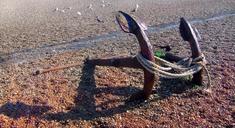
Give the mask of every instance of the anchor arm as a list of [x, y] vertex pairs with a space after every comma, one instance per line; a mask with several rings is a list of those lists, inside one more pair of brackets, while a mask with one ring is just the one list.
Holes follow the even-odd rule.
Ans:
[[[119, 11], [119, 13], [116, 17], [119, 24], [122, 30], [128, 33], [131, 33], [135, 35], [139, 43], [140, 47], [140, 51], [143, 57], [153, 62], [155, 61], [154, 56], [153, 50], [149, 40], [146, 34], [140, 24], [130, 16], [127, 14], [121, 11]], [[141, 97], [147, 99], [150, 95], [152, 91], [155, 81], [155, 75], [143, 68], [144, 72], [144, 87], [143, 92], [139, 93], [139, 95], [136, 95], [136, 98], [140, 98]], [[134, 96], [133, 98], [135, 98]]]
[[[136, 30], [135, 35], [139, 43], [142, 56], [149, 60], [153, 62], [155, 62], [154, 54], [153, 52], [152, 45], [151, 45], [149, 40], [145, 32], [140, 28], [141, 29], [137, 29], [137, 32]], [[144, 87], [143, 91], [144, 97], [145, 98], [147, 99], [150, 95], [152, 91], [155, 81], [155, 75], [151, 73], [145, 69], [143, 69], [144, 71]]]
[[[182, 37], [184, 40], [189, 42], [191, 49], [192, 53], [192, 57], [193, 59], [198, 57], [202, 55], [202, 54], [199, 43], [197, 39], [196, 35], [189, 22], [183, 18], [181, 18], [180, 21], [180, 25], [179, 30], [180, 28], [180, 33]], [[202, 85], [203, 78], [202, 76], [203, 70], [198, 71], [200, 72], [194, 74], [193, 76], [192, 83], [199, 85]]]

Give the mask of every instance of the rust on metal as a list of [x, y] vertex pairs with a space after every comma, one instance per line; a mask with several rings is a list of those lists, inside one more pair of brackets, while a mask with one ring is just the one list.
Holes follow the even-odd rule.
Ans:
[[[180, 25], [179, 30], [180, 28], [180, 33], [182, 37], [184, 40], [189, 42], [191, 49], [192, 53], [192, 57], [193, 59], [198, 57], [202, 55], [201, 49], [200, 48], [199, 43], [197, 39], [196, 34], [193, 29], [189, 22], [183, 18], [181, 18], [180, 21]], [[199, 85], [202, 85], [202, 80], [203, 80], [202, 76], [203, 70], [199, 71], [199, 72], [194, 74], [193, 76], [192, 83]]]
[[[155, 79], [155, 75], [151, 73], [142, 67], [140, 63], [137, 61], [136, 57], [112, 57], [114, 58], [110, 58], [106, 59], [107, 58], [99, 59], [95, 59], [91, 60], [92, 63], [96, 65], [105, 66], [125, 67], [136, 68], [140, 68], [144, 70], [144, 87], [143, 91], [136, 94], [131, 97], [134, 99], [143, 98], [147, 99], [150, 95], [151, 94]], [[121, 11], [120, 10], [116, 16], [117, 21], [121, 28], [124, 32], [131, 33], [135, 35], [139, 43], [140, 47], [140, 53], [147, 59], [154, 62], [155, 61], [154, 56], [153, 50], [149, 40], [145, 32], [144, 33], [144, 29], [143, 25], [142, 25], [135, 20], [129, 15]]]
[[47, 69], [39, 69], [33, 72], [33, 75], [37, 75], [47, 73], [53, 71], [61, 70], [64, 69], [77, 66], [81, 64], [81, 62], [77, 62], [79, 63], [75, 63], [62, 66], [59, 66]]
[[[149, 60], [153, 62], [155, 61], [154, 56], [153, 50], [149, 40], [146, 34], [143, 29], [143, 28], [138, 21], [135, 21], [132, 17], [127, 14], [123, 12], [119, 11], [119, 13], [117, 16], [117, 20], [121, 28], [127, 27], [122, 25], [126, 25], [121, 22], [126, 20], [128, 25], [129, 31], [131, 33], [135, 35], [139, 43], [141, 51], [142, 56]], [[155, 79], [155, 78], [154, 74], [151, 73], [145, 69], [143, 69], [144, 71], [144, 85], [143, 94], [144, 98], [148, 98], [150, 95], [151, 94]], [[124, 18], [126, 19], [123, 19]]]
[[[94, 59], [88, 59], [87, 61], [95, 66], [95, 65], [102, 66], [103, 66], [126, 67], [139, 69], [143, 69], [144, 73], [144, 85], [143, 90], [137, 93], [132, 95], [131, 99], [135, 100], [136, 99], [147, 99], [150, 95], [154, 86], [155, 82], [154, 82], [157, 77], [158, 80], [158, 76], [156, 76], [152, 73], [145, 69], [139, 62], [136, 57], [129, 56], [129, 57], [118, 56], [115, 57], [108, 58]], [[121, 11], [120, 10], [116, 16], [116, 19], [122, 30], [127, 33], [131, 33], [135, 35], [139, 43], [140, 48], [140, 52], [142, 56], [150, 61], [155, 62], [155, 59], [153, 51], [152, 46], [144, 30], [147, 30], [146, 26], [136, 20], [129, 15]], [[180, 21], [180, 33], [184, 40], [189, 42], [191, 49], [192, 53], [192, 57], [193, 59], [201, 56], [202, 55], [200, 47], [195, 33], [189, 22], [183, 18], [181, 18]], [[64, 66], [56, 67], [48, 69], [38, 70], [35, 73], [35, 75], [48, 72], [76, 66], [80, 64], [81, 63], [74, 63], [76, 64], [72, 64]], [[193, 79], [192, 81], [193, 83], [198, 85], [202, 85], [202, 70], [197, 73], [193, 75]], [[176, 56], [168, 52], [167, 52], [164, 57], [167, 61], [176, 62], [182, 59], [184, 59], [183, 58]], [[166, 47], [166, 49], [170, 50], [170, 47]]]
[[[143, 91], [133, 95], [133, 99], [145, 98], [146, 100], [150, 95], [155, 82], [156, 76], [148, 71], [143, 67], [141, 65], [137, 60], [136, 57], [112, 57], [114, 58], [104, 59], [106, 58], [100, 59], [95, 59], [91, 60], [94, 64], [104, 66], [126, 67], [135, 68], [140, 68], [144, 70], [144, 86]], [[144, 31], [145, 27], [129, 15], [123, 12], [119, 11], [119, 12], [116, 17], [118, 23], [123, 31], [127, 33], [131, 33], [135, 35], [139, 43], [140, 48], [140, 52], [144, 58], [145, 58], [153, 62], [155, 61], [152, 46], [145, 32]], [[189, 22], [187, 21], [183, 18], [181, 18], [180, 21], [180, 27], [179, 27], [181, 35], [185, 41], [188, 41], [190, 45], [192, 53], [192, 57], [193, 59], [198, 57], [202, 55], [201, 51], [196, 35]], [[192, 83], [199, 85], [202, 85], [202, 70], [197, 73], [193, 75]], [[165, 59], [172, 62], [176, 62], [184, 58], [180, 57], [179, 57], [167, 52], [164, 59]]]

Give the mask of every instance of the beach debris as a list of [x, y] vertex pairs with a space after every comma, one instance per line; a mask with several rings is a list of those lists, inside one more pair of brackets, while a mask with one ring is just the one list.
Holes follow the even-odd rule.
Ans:
[[77, 63], [70, 64], [61, 66], [54, 67], [47, 69], [37, 69], [33, 71], [32, 75], [35, 75], [33, 76], [46, 73], [53, 71], [56, 71], [68, 68], [75, 67], [81, 64], [81, 62], [77, 62]]
[[137, 11], [139, 7], [138, 3], [137, 5], [136, 3], [135, 9], [132, 10], [132, 12], [137, 12]]
[[72, 10], [72, 7], [66, 7], [68, 8], [59, 9], [58, 7], [54, 9], [55, 12], [59, 11], [60, 12], [65, 13], [65, 10]]
[[91, 3], [88, 7], [88, 9], [89, 9], [93, 10], [92, 5]]
[[80, 15], [81, 15], [81, 12], [77, 11], [77, 14]]
[[58, 7], [53, 10], [56, 12], [58, 11], [59, 12], [65, 13], [65, 10], [63, 9], [59, 9]]
[[105, 2], [106, 1], [102, 0], [102, 7], [105, 7]]
[[57, 8], [53, 11], [59, 11], [59, 8]]
[[98, 16], [96, 16], [96, 20], [99, 22], [103, 22], [101, 23], [105, 22]]
[[65, 13], [65, 10], [63, 9], [60, 11], [63, 13]]

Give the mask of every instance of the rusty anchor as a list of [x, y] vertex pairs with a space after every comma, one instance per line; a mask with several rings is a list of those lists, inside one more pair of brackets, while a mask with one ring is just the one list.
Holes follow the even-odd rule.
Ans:
[[[144, 71], [144, 87], [143, 92], [140, 92], [134, 96], [132, 97], [139, 98], [143, 98], [147, 99], [150, 95], [151, 94], [155, 79], [156, 78], [155, 75], [149, 72], [141, 66], [136, 57], [111, 57], [113, 58], [93, 59], [89, 61], [95, 65], [104, 66], [108, 66], [123, 67], [136, 68], [143, 69]], [[144, 31], [144, 27], [139, 23], [132, 18], [132, 17], [125, 13], [121, 11], [119, 11], [116, 17], [118, 23], [123, 31], [127, 33], [131, 33], [135, 35], [137, 38], [140, 46], [141, 52], [142, 55], [149, 60], [155, 62], [153, 50], [149, 40], [145, 32]]]
[[[150, 95], [152, 92], [153, 87], [155, 83], [154, 81], [159, 79], [159, 77], [152, 73], [146, 70], [138, 61], [136, 57], [110, 57], [112, 58], [91, 59], [89, 60], [92, 64], [100, 66], [108, 66], [121, 67], [125, 67], [143, 69], [144, 73], [144, 86], [142, 91], [135, 94], [130, 98], [134, 99], [140, 99], [142, 98], [147, 99]], [[153, 51], [152, 46], [145, 32], [144, 31], [146, 28], [141, 23], [137, 21], [125, 12], [119, 11], [117, 15], [116, 14], [116, 19], [119, 25], [123, 31], [127, 33], [131, 33], [135, 35], [139, 43], [140, 48], [140, 52], [142, 56], [150, 61], [155, 62], [154, 54]], [[180, 27], [179, 27], [181, 35], [185, 41], [188, 41], [190, 45], [192, 53], [192, 58], [196, 58], [202, 55], [200, 47], [195, 33], [189, 22], [187, 21], [183, 18], [181, 18], [180, 21]], [[202, 85], [202, 70], [197, 73], [193, 75], [193, 78], [192, 83], [199, 85]], [[165, 56], [165, 59], [171, 61], [176, 61], [174, 62], [181, 60], [182, 58], [174, 55], [168, 52], [167, 52]]]
[[[123, 57], [119, 56], [115, 56], [115, 57], [106, 58], [92, 59], [87, 59], [87, 61], [91, 64], [95, 66], [103, 66], [126, 67], [139, 69], [143, 69], [144, 73], [144, 85], [143, 90], [131, 96], [131, 99], [135, 100], [136, 99], [145, 99], [149, 98], [149, 97], [152, 92], [153, 87], [155, 83], [155, 80], [159, 80], [159, 76], [152, 73], [147, 70], [141, 64], [138, 60], [136, 56]], [[144, 30], [148, 29], [147, 28], [146, 26], [136, 20], [125, 12], [119, 11], [116, 16], [116, 19], [120, 27], [124, 32], [134, 34], [136, 37], [139, 43], [140, 49], [140, 53], [143, 57], [152, 62], [155, 62], [155, 59], [152, 46]], [[180, 32], [181, 35], [184, 40], [189, 42], [191, 48], [192, 54], [192, 59], [194, 59], [202, 56], [203, 55], [200, 48], [197, 37], [198, 33], [192, 27], [188, 21], [183, 18], [180, 19], [180, 24], [179, 28]], [[74, 63], [76, 64], [66, 65], [67, 66], [56, 67], [48, 69], [37, 70], [32, 74], [36, 75], [66, 68], [77, 66], [78, 64]], [[192, 84], [202, 85], [202, 80], [203, 80], [202, 76], [203, 70], [200, 70], [200, 71], [194, 74], [193, 75]], [[176, 62], [181, 60], [184, 58], [176, 56], [169, 52], [166, 52], [164, 59], [171, 62]]]
[[[179, 30], [180, 28], [180, 33], [181, 35], [184, 40], [189, 42], [191, 48], [192, 54], [192, 59], [194, 59], [203, 55], [200, 48], [196, 34], [198, 35], [198, 33], [195, 33], [195, 32], [189, 22], [187, 21], [183, 18], [181, 18], [180, 21], [180, 25]], [[193, 75], [192, 83], [196, 84], [197, 85], [202, 85], [203, 80], [202, 76], [203, 70], [200, 70], [198, 73], [194, 74]]]

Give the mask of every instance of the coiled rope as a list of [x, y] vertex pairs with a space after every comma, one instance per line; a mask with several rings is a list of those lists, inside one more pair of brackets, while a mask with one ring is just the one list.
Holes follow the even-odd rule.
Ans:
[[193, 59], [191, 58], [185, 58], [176, 63], [172, 63], [170, 62], [155, 56], [155, 59], [156, 63], [153, 62], [143, 57], [141, 53], [137, 53], [136, 57], [138, 61], [145, 69], [154, 74], [159, 75], [166, 78], [179, 78], [183, 77], [190, 76], [198, 72], [203, 69], [205, 72], [207, 76], [208, 81], [207, 85], [207, 89], [209, 89], [211, 86], [211, 78], [208, 70], [206, 66], [206, 62], [205, 58], [203, 54], [202, 55], [198, 57]]

